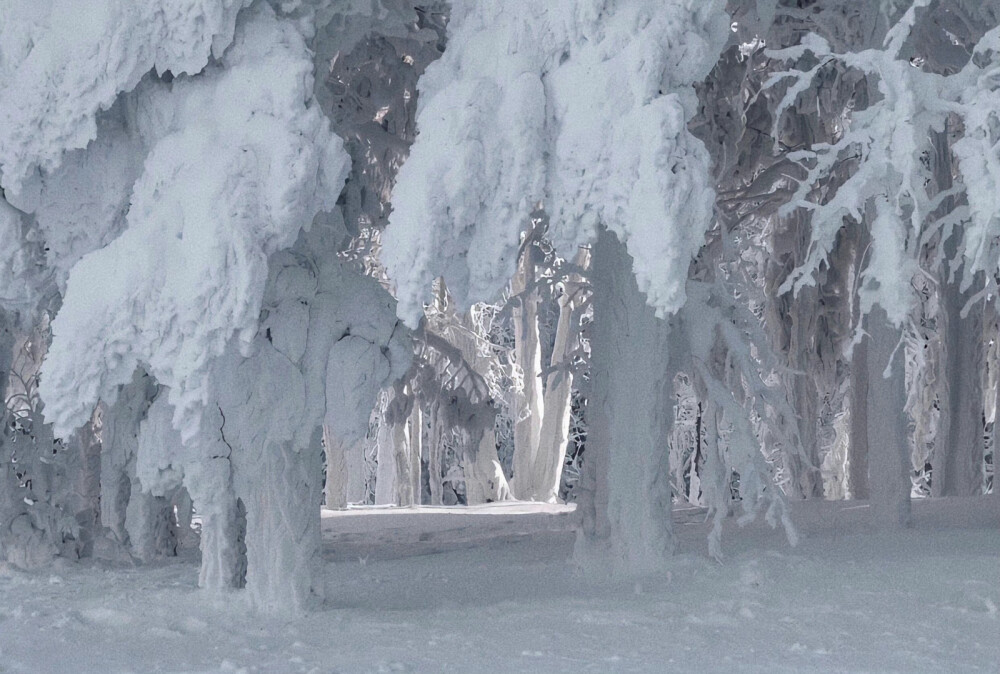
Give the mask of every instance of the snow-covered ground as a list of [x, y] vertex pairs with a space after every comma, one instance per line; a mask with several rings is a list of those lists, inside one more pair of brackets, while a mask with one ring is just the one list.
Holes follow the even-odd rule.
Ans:
[[803, 537], [796, 549], [761, 525], [725, 532], [726, 559], [722, 565], [706, 557], [704, 514], [690, 510], [674, 513], [681, 549], [661, 578], [625, 583], [581, 572], [571, 564], [573, 511], [567, 507], [499, 505], [468, 509], [360, 510], [324, 514], [327, 601], [322, 610], [293, 621], [249, 615], [239, 594], [209, 595], [196, 589], [197, 567], [192, 554], [148, 568], [66, 563], [39, 574], [0, 569], [0, 672], [472, 672], [867, 671], [1000, 672], [1000, 498], [961, 501], [915, 503], [915, 528], [902, 534], [878, 535], [866, 531], [864, 504], [798, 503], [793, 511]]

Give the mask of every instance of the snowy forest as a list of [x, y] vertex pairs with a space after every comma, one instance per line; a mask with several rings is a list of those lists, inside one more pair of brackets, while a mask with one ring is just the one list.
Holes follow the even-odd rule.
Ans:
[[1000, 395], [1000, 0], [0, 0], [0, 524], [0, 671], [181, 671], [996, 671], [1000, 657], [1000, 490], [996, 489]]

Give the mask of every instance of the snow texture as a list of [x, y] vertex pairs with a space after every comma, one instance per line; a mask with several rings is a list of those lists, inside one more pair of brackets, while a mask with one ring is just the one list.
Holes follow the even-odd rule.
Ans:
[[[407, 370], [412, 348], [396, 317], [393, 300], [376, 280], [359, 275], [327, 251], [317, 229], [301, 238], [294, 249], [271, 255], [260, 328], [248, 349], [240, 349], [236, 339], [211, 363], [206, 376], [206, 402], [198, 418], [198, 426], [191, 438], [184, 438], [173, 428], [174, 411], [167, 394], [158, 396], [142, 424], [136, 472], [144, 490], [158, 497], [182, 485], [189, 491], [202, 518], [202, 561], [200, 585], [211, 588], [242, 586], [244, 579], [254, 605], [271, 610], [296, 612], [312, 604], [323, 592], [316, 580], [320, 540], [318, 503], [321, 486], [320, 430], [324, 422], [338, 438], [361, 438], [377, 392]], [[238, 502], [245, 513], [245, 536], [238, 518]], [[240, 547], [245, 541], [246, 559], [242, 561]]]
[[[328, 553], [324, 579], [329, 594], [338, 597], [317, 613], [287, 621], [249, 612], [245, 600], [231, 594], [216, 600], [194, 590], [192, 558], [137, 569], [69, 564], [30, 574], [0, 568], [0, 657], [8, 672], [251, 672], [302, 673], [334, 670], [345, 673], [470, 671], [571, 673], [584, 672], [990, 672], [1000, 660], [997, 566], [1000, 544], [995, 523], [1000, 511], [975, 498], [915, 504], [916, 531], [877, 536], [861, 532], [867, 509], [861, 503], [797, 502], [794, 516], [807, 538], [791, 552], [781, 536], [757, 525], [733, 529], [733, 557], [723, 566], [706, 557], [704, 510], [674, 513], [680, 543], [668, 577], [624, 583], [580, 576], [566, 560], [572, 544], [565, 513], [559, 530], [542, 529], [542, 518], [556, 519], [549, 505], [518, 503], [516, 515], [505, 505], [466, 509], [424, 508], [418, 513], [393, 509], [323, 513]], [[519, 541], [501, 538], [517, 530]]]
[[124, 97], [110, 110], [99, 115], [97, 119], [98, 137], [84, 149], [72, 150], [63, 155], [62, 163], [51, 172], [34, 172], [19, 195], [8, 195], [12, 204], [22, 211], [34, 216], [29, 234], [32, 239], [44, 242], [47, 280], [54, 282], [56, 291], [64, 292], [70, 270], [83, 256], [108, 244], [124, 231], [133, 186], [142, 173], [148, 149], [137, 129], [138, 102], [156, 85], [140, 85], [141, 91]]
[[396, 286], [402, 318], [415, 325], [434, 278], [443, 274], [461, 306], [495, 296], [513, 274], [521, 232], [538, 204], [552, 216], [549, 235], [563, 256], [572, 258], [577, 246], [594, 239], [599, 222], [618, 235], [633, 256], [639, 288], [662, 316], [681, 307], [688, 264], [711, 221], [714, 199], [707, 150], [685, 128], [697, 109], [693, 84], [708, 74], [728, 36], [728, 21], [720, 3], [697, 0], [630, 0], [618, 3], [584, 0], [555, 4], [520, 0], [504, 3], [461, 0], [453, 3], [445, 54], [428, 68], [419, 85], [418, 135], [393, 191], [394, 211], [384, 238], [383, 260]]
[[198, 407], [207, 401], [206, 372], [212, 358], [220, 354], [235, 332], [246, 345], [256, 331], [270, 254], [291, 245], [302, 227], [309, 225], [317, 212], [332, 209], [348, 169], [348, 158], [318, 107], [309, 104], [312, 96], [312, 59], [305, 43], [292, 24], [280, 22], [265, 4], [245, 14], [234, 40], [219, 61], [200, 75], [142, 91], [137, 122], [151, 149], [134, 188], [125, 232], [105, 247], [82, 258], [69, 275], [63, 308], [53, 323], [53, 344], [44, 367], [42, 390], [47, 417], [63, 436], [84, 422], [96, 400], [114, 401], [117, 386], [127, 381], [138, 364], [143, 363], [160, 384], [168, 386], [178, 428], [186, 440], [196, 432]]
[[[210, 409], [217, 409], [221, 418], [206, 417], [200, 437], [220, 437], [232, 468], [232, 488], [246, 508], [247, 587], [255, 606], [280, 611], [301, 611], [324, 594], [319, 580], [320, 522], [318, 507], [322, 485], [320, 437], [324, 416], [338, 432], [350, 433], [365, 423], [378, 390], [406, 372], [412, 348], [397, 321], [391, 296], [373, 279], [356, 274], [328, 254], [306, 266], [292, 251], [273, 255], [265, 302], [267, 315], [247, 357], [231, 347], [214, 364], [209, 379]], [[216, 491], [227, 485], [202, 483], [194, 487], [200, 493]], [[345, 392], [329, 381], [355, 382], [358, 386]], [[303, 306], [307, 308], [303, 323], [289, 318]], [[203, 463], [218, 463], [219, 455], [202, 454]], [[338, 408], [330, 402], [346, 393]], [[340, 344], [352, 344], [351, 348], [336, 348]]]
[[588, 565], [610, 562], [612, 572], [622, 576], [638, 576], [661, 572], [674, 544], [671, 530], [668, 449], [671, 378], [668, 373], [670, 325], [656, 318], [636, 286], [626, 249], [611, 232], [601, 231], [594, 247], [592, 275], [595, 320], [589, 330], [592, 354], [591, 379], [587, 410], [588, 428], [586, 462], [577, 497], [584, 515], [576, 559]]
[[201, 73], [212, 56], [219, 58], [232, 40], [238, 12], [252, 0], [168, 0], [151, 3], [122, 0], [9, 0], [0, 5], [0, 186], [10, 194], [19, 195], [27, 180], [38, 170], [50, 172], [61, 164], [66, 152], [83, 149], [98, 136], [97, 114], [112, 107], [120, 93], [132, 90], [150, 70], [176, 75]]

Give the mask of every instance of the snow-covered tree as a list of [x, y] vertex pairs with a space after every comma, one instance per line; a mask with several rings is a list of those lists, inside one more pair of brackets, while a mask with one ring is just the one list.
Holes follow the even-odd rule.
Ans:
[[[430, 66], [420, 82], [419, 134], [393, 192], [395, 206], [385, 237], [384, 260], [395, 285], [402, 315], [414, 325], [432, 279], [445, 276], [461, 305], [498, 294], [515, 268], [522, 233], [539, 204], [550, 217], [549, 237], [562, 256], [571, 258], [579, 245], [594, 240], [602, 226], [627, 246], [640, 291], [661, 317], [682, 306], [687, 267], [712, 219], [713, 196], [705, 148], [687, 131], [686, 122], [697, 113], [693, 84], [708, 74], [728, 36], [728, 23], [719, 3], [631, 1], [612, 6], [589, 0], [554, 6], [531, 3], [453, 3], [445, 54]], [[588, 440], [588, 453], [595, 464], [631, 466], [657, 452], [647, 441], [627, 449], [633, 453], [597, 458], [612, 449]], [[620, 510], [621, 525], [636, 531], [669, 526], [662, 508]], [[626, 388], [614, 388], [622, 399], [605, 401], [613, 410], [626, 409], [636, 402]], [[645, 341], [627, 352], [630, 358], [645, 359]], [[660, 554], [667, 549], [665, 534], [648, 544]], [[648, 555], [625, 560], [625, 568], [636, 560], [635, 570], [648, 566]], [[614, 318], [599, 316], [595, 304], [595, 323]], [[613, 258], [623, 265], [630, 258], [624, 254]], [[602, 401], [611, 391], [591, 393]]]
[[[590, 249], [580, 248], [572, 261], [562, 260], [542, 241], [539, 221], [523, 242], [517, 270], [511, 284], [515, 360], [523, 382], [523, 389], [517, 397], [511, 489], [516, 499], [552, 502], [557, 501], [569, 440], [576, 362], [581, 356], [581, 320], [589, 305], [589, 289], [584, 277], [589, 263]], [[549, 336], [543, 328], [546, 303], [553, 305], [555, 324]], [[544, 348], [551, 340], [551, 349]]]

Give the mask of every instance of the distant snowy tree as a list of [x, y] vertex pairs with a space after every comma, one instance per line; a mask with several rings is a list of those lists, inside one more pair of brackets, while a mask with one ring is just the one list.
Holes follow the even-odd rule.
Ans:
[[[908, 322], [917, 297], [910, 287], [926, 246], [936, 246], [936, 264], [944, 264], [941, 321], [949, 332], [944, 342], [946, 355], [942, 440], [934, 457], [934, 493], [979, 493], [982, 480], [982, 404], [978, 372], [982, 367], [981, 326], [974, 293], [996, 274], [995, 257], [986, 253], [997, 237], [987, 196], [995, 191], [979, 183], [997, 157], [988, 140], [991, 106], [985, 103], [995, 92], [989, 75], [995, 68], [995, 29], [971, 40], [972, 57], [964, 63], [938, 58], [926, 30], [915, 34], [929, 50], [930, 64], [913, 37], [930, 2], [917, 0], [888, 32], [882, 48], [840, 52], [816, 35], [807, 36], [800, 46], [772, 53], [783, 60], [812, 54], [814, 64], [797, 73], [779, 73], [774, 82], [793, 76], [793, 82], [777, 110], [778, 117], [830, 63], [840, 63], [866, 75], [874, 88], [867, 106], [850, 112], [836, 141], [787, 154], [807, 171], [785, 212], [798, 207], [809, 211], [812, 230], [810, 251], [803, 265], [785, 282], [785, 289], [809, 286], [813, 274], [829, 257], [846, 216], [868, 229], [858, 297], [863, 316], [881, 306], [886, 320], [899, 328]], [[905, 427], [897, 426], [893, 441], [885, 434], [884, 419], [897, 419], [903, 374], [900, 360], [896, 363], [892, 395], [868, 392], [874, 416], [861, 421], [868, 430], [870, 446], [904, 446]], [[815, 190], [818, 181], [847, 158], [858, 165], [834, 193], [824, 197]], [[906, 454], [890, 470], [900, 501], [909, 498], [910, 459]], [[889, 341], [885, 354], [895, 354], [902, 337], [873, 326], [866, 331]], [[962, 127], [961, 137], [941, 148], [943, 136], [957, 121]], [[885, 363], [873, 363], [863, 351], [861, 362], [880, 372]], [[883, 487], [890, 482], [888, 475], [872, 481]], [[864, 323], [881, 321], [879, 311]], [[960, 39], [951, 33], [952, 44]]]
[[[590, 250], [582, 247], [570, 261], [562, 260], [542, 239], [541, 222], [537, 222], [523, 242], [516, 272], [512, 281], [512, 306], [516, 364], [520, 369], [524, 383], [523, 390], [517, 397], [514, 452], [512, 459], [513, 479], [510, 486], [515, 499], [550, 502], [557, 501], [569, 441], [576, 362], [579, 358], [582, 316], [589, 306], [589, 287], [584, 278], [589, 262]], [[547, 331], [543, 330], [546, 304], [554, 311], [554, 327]]]

